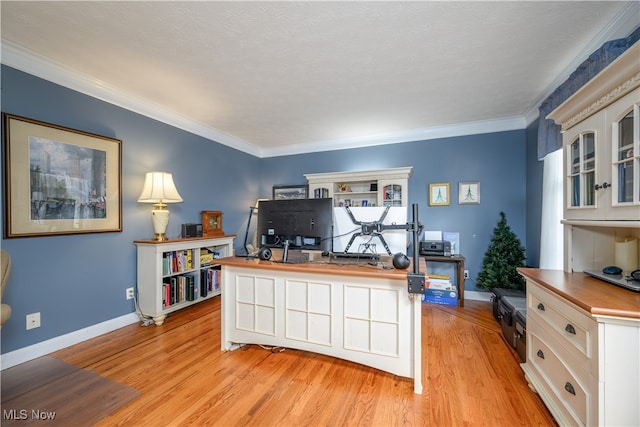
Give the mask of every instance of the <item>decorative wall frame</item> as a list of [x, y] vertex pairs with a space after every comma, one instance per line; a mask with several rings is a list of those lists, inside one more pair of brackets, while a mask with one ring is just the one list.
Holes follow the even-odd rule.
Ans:
[[3, 117], [5, 128], [3, 145], [4, 163], [4, 237], [8, 238], [122, 231], [122, 203], [121, 162], [122, 142], [118, 140], [5, 113]]
[[450, 205], [450, 187], [448, 182], [446, 183], [433, 183], [429, 184], [429, 206], [446, 206]]
[[277, 186], [273, 186], [273, 200], [305, 199], [308, 198], [308, 185], [297, 185]]
[[480, 182], [459, 182], [459, 197], [458, 204], [480, 204]]

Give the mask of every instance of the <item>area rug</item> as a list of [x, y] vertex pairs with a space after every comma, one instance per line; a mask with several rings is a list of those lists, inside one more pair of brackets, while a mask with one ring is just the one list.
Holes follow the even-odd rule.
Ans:
[[51, 357], [41, 357], [5, 370], [0, 373], [2, 413], [1, 418], [1, 426], [23, 426], [32, 424], [54, 426], [89, 426], [111, 414], [139, 396], [139, 391]]

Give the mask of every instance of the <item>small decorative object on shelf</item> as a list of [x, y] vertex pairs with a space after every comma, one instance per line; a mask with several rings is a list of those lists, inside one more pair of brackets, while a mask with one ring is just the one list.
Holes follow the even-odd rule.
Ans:
[[220, 211], [202, 211], [201, 214], [202, 228], [202, 232], [204, 237], [219, 237], [224, 236], [224, 232], [222, 229], [222, 217], [223, 213]]

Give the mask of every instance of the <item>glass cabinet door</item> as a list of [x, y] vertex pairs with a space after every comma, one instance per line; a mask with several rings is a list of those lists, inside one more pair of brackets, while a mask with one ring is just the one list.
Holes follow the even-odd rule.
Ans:
[[398, 206], [402, 206], [402, 186], [397, 184], [391, 184], [384, 186], [383, 197], [383, 206], [392, 206], [390, 207]]
[[570, 207], [576, 207], [595, 206], [595, 184], [596, 156], [595, 132], [586, 132], [580, 134], [570, 145], [569, 161], [570, 163], [568, 168], [569, 174], [568, 179], [570, 195]]
[[639, 152], [637, 125], [638, 116], [637, 112], [638, 106], [634, 106], [625, 116], [614, 124], [613, 137], [614, 154], [613, 159], [614, 182], [617, 182], [617, 196], [616, 200], [617, 204], [623, 204], [637, 202], [640, 200], [640, 189], [638, 184]]

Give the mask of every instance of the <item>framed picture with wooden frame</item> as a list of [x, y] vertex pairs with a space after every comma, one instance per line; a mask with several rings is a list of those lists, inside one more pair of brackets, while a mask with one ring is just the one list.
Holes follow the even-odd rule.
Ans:
[[222, 228], [222, 217], [223, 213], [220, 211], [201, 211], [201, 217], [203, 237], [220, 237], [224, 236], [224, 232]]
[[122, 144], [119, 140], [5, 113], [3, 117], [5, 128], [3, 145], [4, 165], [4, 237], [8, 238], [122, 231], [122, 213], [121, 160]]
[[429, 186], [429, 206], [446, 206], [450, 205], [450, 192], [449, 183], [430, 183]]

